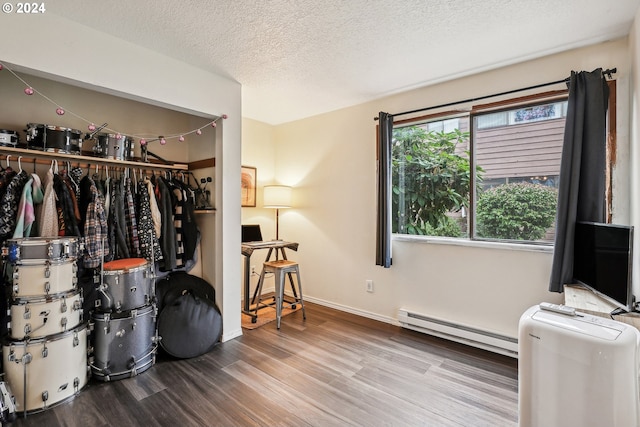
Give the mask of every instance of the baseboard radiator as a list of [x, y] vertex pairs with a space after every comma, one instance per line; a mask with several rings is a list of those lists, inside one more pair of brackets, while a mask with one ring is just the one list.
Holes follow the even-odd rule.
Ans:
[[479, 348], [501, 354], [517, 358], [518, 350], [518, 345], [517, 338], [511, 337], [448, 321], [420, 314], [404, 309], [398, 309], [398, 320], [402, 327]]

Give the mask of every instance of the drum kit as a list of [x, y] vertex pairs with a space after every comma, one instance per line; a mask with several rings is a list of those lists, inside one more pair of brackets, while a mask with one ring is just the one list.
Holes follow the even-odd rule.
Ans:
[[[34, 123], [27, 123], [25, 131], [26, 137], [26, 143], [21, 146], [26, 148], [40, 151], [80, 155], [87, 153], [96, 157], [118, 160], [132, 160], [134, 156], [134, 142], [130, 137], [117, 134], [100, 132], [106, 125], [99, 127], [96, 131], [84, 135], [80, 130], [54, 125]], [[0, 146], [4, 146], [16, 148], [21, 145], [20, 135], [15, 130], [0, 129]], [[89, 149], [83, 153], [83, 146]]]
[[95, 272], [94, 281], [97, 295], [88, 320], [84, 318], [82, 289], [78, 284], [77, 262], [83, 251], [82, 241], [73, 237], [54, 238], [20, 238], [7, 240], [2, 248], [7, 280], [8, 332], [2, 343], [2, 362], [5, 380], [0, 382], [0, 421], [6, 421], [6, 414], [39, 412], [71, 399], [87, 385], [91, 376], [100, 381], [112, 381], [135, 376], [147, 370], [154, 364], [159, 340], [156, 324], [155, 276], [152, 265], [142, 258], [122, 259], [105, 263]]

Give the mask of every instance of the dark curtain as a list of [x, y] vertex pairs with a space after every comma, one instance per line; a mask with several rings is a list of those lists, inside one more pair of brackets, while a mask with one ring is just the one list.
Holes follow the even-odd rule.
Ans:
[[607, 84], [602, 74], [602, 68], [590, 72], [572, 72], [570, 80], [568, 106], [561, 163], [554, 254], [549, 290], [553, 292], [563, 292], [563, 285], [571, 282], [573, 277], [574, 235], [575, 222], [582, 221], [605, 222], [606, 125], [606, 115], [609, 93]]
[[380, 112], [379, 115], [377, 158], [377, 219], [376, 242], [376, 264], [388, 269], [391, 265], [391, 159], [391, 150], [393, 123], [393, 116], [387, 113]]

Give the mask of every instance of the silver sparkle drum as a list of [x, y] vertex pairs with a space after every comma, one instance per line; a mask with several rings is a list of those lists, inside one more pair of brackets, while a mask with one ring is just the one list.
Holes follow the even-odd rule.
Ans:
[[48, 408], [53, 405], [73, 398], [87, 383], [89, 378], [87, 359], [87, 323], [65, 333], [23, 341], [6, 340], [3, 344], [3, 366], [6, 380], [15, 396], [16, 412], [39, 412]]
[[93, 331], [93, 354], [90, 364], [91, 372], [96, 379], [103, 381], [111, 381], [135, 376], [149, 369], [155, 362], [158, 339], [156, 326], [157, 310], [154, 304], [137, 309], [120, 313], [106, 313], [96, 312], [92, 313], [91, 327]]
[[76, 291], [46, 297], [17, 299], [11, 300], [9, 310], [11, 318], [9, 325], [9, 336], [14, 339], [38, 338], [56, 334], [63, 333], [76, 327], [83, 321], [83, 312], [82, 297], [80, 291]]
[[61, 262], [69, 260], [75, 260], [82, 253], [82, 245], [80, 241], [77, 237], [41, 238], [37, 236], [32, 238], [21, 238], [7, 239], [2, 249], [2, 254], [11, 264], [42, 264], [46, 262]]
[[98, 298], [96, 301], [96, 307], [103, 311], [125, 311], [150, 304], [155, 296], [155, 282], [152, 278], [152, 275], [149, 264], [146, 259], [140, 258], [126, 258], [104, 263], [102, 270], [102, 278], [101, 283], [98, 288]]
[[113, 134], [107, 134], [101, 133], [88, 140], [89, 144], [93, 143], [91, 150], [95, 156], [104, 158], [120, 160], [131, 160], [134, 156], [134, 144], [132, 139], [123, 135], [118, 138], [119, 135]]
[[43, 263], [31, 264], [22, 264], [8, 265], [9, 277], [11, 284], [11, 293], [13, 298], [24, 298], [40, 296], [45, 296], [67, 292], [77, 289], [78, 280], [77, 277], [77, 260], [72, 261], [52, 262], [47, 261]]
[[0, 129], [0, 145], [3, 146], [16, 147], [18, 144], [20, 139], [18, 133], [15, 131], [10, 130]]
[[78, 130], [53, 125], [28, 123], [25, 130], [27, 143], [27, 148], [32, 149], [50, 152], [66, 153], [73, 154], [81, 154], [82, 142], [82, 133]]

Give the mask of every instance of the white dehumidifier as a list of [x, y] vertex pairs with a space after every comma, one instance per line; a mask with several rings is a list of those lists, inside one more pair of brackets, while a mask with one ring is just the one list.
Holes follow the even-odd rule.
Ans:
[[640, 427], [640, 388], [639, 384], [640, 342], [640, 332], [632, 326], [614, 320], [581, 313], [567, 307], [544, 303], [530, 308], [520, 317], [518, 346], [519, 356], [518, 372], [519, 380], [519, 427]]

